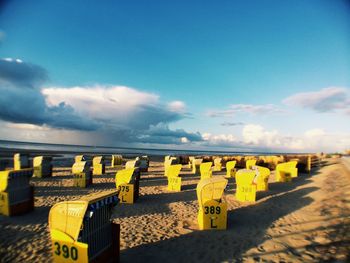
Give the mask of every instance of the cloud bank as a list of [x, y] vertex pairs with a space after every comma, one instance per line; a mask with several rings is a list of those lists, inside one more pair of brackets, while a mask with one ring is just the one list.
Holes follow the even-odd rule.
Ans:
[[0, 60], [0, 91], [2, 95], [0, 99], [1, 110], [0, 119], [14, 123], [22, 123], [48, 127], [56, 129], [62, 129], [86, 131], [100, 131], [106, 134], [112, 134], [115, 141], [142, 141], [153, 142], [159, 140], [160, 143], [182, 143], [186, 141], [198, 141], [202, 137], [197, 134], [187, 133], [183, 130], [170, 131], [167, 124], [187, 117], [185, 102], [179, 101], [172, 101], [168, 103], [162, 103], [158, 95], [123, 86], [104, 85], [65, 87], [43, 87], [49, 78], [47, 72], [39, 66], [24, 62], [18, 59], [7, 58]]
[[232, 104], [225, 110], [212, 110], [207, 112], [207, 116], [212, 117], [230, 117], [240, 113], [248, 113], [256, 115], [270, 114], [283, 113], [285, 111], [272, 104], [257, 105], [247, 104]]
[[350, 111], [350, 93], [348, 89], [340, 87], [329, 87], [313, 92], [308, 92], [298, 93], [287, 98], [282, 101], [287, 105], [294, 106], [299, 106], [305, 108], [311, 109], [321, 113], [328, 112], [332, 112], [336, 110], [343, 110], [348, 114]]

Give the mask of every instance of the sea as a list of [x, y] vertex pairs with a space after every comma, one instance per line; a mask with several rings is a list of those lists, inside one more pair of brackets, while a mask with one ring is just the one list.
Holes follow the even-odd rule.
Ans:
[[119, 147], [105, 146], [96, 146], [76, 145], [58, 144], [44, 143], [30, 142], [16, 141], [0, 140], [0, 149], [7, 150], [22, 150], [28, 152], [28, 151], [47, 152], [56, 152], [62, 154], [84, 153], [87, 154], [111, 154], [138, 155], [153, 155], [157, 156], [172, 155], [238, 155], [267, 155], [278, 154], [280, 153], [264, 152], [249, 152], [206, 150], [184, 150], [146, 148]]

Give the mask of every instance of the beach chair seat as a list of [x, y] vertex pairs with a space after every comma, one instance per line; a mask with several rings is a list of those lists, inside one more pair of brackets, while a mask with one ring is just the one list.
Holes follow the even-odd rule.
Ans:
[[27, 168], [28, 169], [14, 170], [8, 170], [0, 172], [0, 214], [8, 216], [19, 215], [34, 210], [34, 187], [30, 185], [30, 179], [33, 173], [33, 169]]
[[219, 230], [227, 228], [227, 205], [223, 198], [223, 193], [228, 181], [224, 177], [220, 176], [200, 180], [196, 189], [199, 207], [198, 216], [198, 224], [200, 230], [213, 229], [217, 229]]
[[111, 163], [111, 167], [114, 168], [122, 168], [123, 159], [122, 155], [112, 155]]
[[148, 172], [149, 164], [149, 157], [147, 156], [140, 156], [142, 157], [138, 157], [137, 156], [136, 161], [139, 161], [139, 167], [141, 172]]
[[36, 177], [42, 178], [43, 177], [51, 177], [52, 175], [52, 171], [53, 167], [51, 163], [52, 159], [52, 157], [48, 156], [35, 156], [33, 160], [33, 176]]
[[29, 168], [30, 167], [29, 160], [29, 155], [27, 154], [16, 153], [15, 155], [14, 153], [14, 170], [20, 170], [25, 168]]
[[118, 194], [115, 190], [114, 192], [108, 192], [86, 196], [79, 200], [59, 202], [50, 209], [49, 216], [49, 227], [52, 246], [52, 254], [54, 262], [104, 262], [108, 259], [113, 259], [114, 262], [119, 262], [120, 244], [120, 226], [111, 220], [112, 209], [118, 202]]
[[105, 173], [105, 164], [104, 157], [102, 156], [95, 156], [92, 161], [93, 165], [93, 175], [101, 175]]
[[221, 171], [222, 169], [222, 160], [224, 159], [220, 158], [215, 158], [214, 161], [214, 166], [213, 171]]
[[292, 178], [294, 178], [298, 176], [298, 169], [296, 168], [297, 162], [298, 161], [291, 161], [289, 162], [281, 163], [276, 166], [275, 177], [276, 182], [288, 182], [292, 181]]
[[256, 164], [257, 159], [256, 161], [256, 159], [248, 159], [250, 160], [246, 160], [246, 169], [251, 169], [253, 165], [254, 167]]
[[203, 160], [203, 159], [194, 158], [193, 160], [192, 158], [192, 173], [197, 175], [200, 174], [200, 165], [202, 164]]
[[253, 171], [254, 169], [256, 173], [255, 182], [257, 187], [256, 190], [259, 191], [268, 191], [268, 182], [270, 174], [270, 170], [268, 168], [260, 166], [253, 166]]
[[236, 163], [236, 161], [228, 161], [226, 164], [226, 176], [224, 177], [228, 178], [235, 177], [236, 171], [235, 167]]
[[212, 162], [208, 162], [204, 163], [201, 163], [200, 168], [200, 172], [201, 180], [205, 179], [213, 177], [212, 176], [212, 172], [211, 168], [212, 166]]
[[180, 172], [182, 168], [182, 165], [180, 164], [173, 164], [175, 165], [170, 165], [168, 168], [167, 176], [168, 178], [168, 190], [171, 191], [181, 191], [182, 178], [179, 175]]
[[82, 162], [77, 162], [73, 164], [72, 168], [73, 178], [73, 186], [85, 188], [90, 185], [92, 184], [92, 174], [91, 174], [89, 162], [85, 161], [80, 161]]
[[129, 169], [124, 169], [117, 171], [115, 179], [116, 187], [119, 192], [118, 196], [121, 203], [133, 204], [138, 198], [139, 196], [139, 188], [140, 172], [139, 168], [127, 168]]
[[256, 198], [256, 191], [257, 187], [255, 182], [254, 184], [254, 180], [256, 176], [256, 172], [254, 170], [246, 169], [242, 169], [238, 171], [237, 172], [235, 177], [236, 179], [236, 199], [239, 201], [245, 202], [247, 201], [251, 202], [255, 202]]

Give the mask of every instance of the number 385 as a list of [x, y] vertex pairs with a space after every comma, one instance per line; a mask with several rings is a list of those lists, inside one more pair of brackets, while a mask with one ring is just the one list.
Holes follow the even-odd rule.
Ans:
[[76, 247], [72, 247], [69, 249], [70, 248], [66, 245], [62, 245], [61, 247], [60, 243], [56, 242], [53, 244], [55, 245], [55, 249], [54, 253], [59, 256], [61, 255], [65, 258], [67, 259], [70, 258], [75, 261], [76, 260], [78, 259], [78, 251]]
[[207, 213], [214, 214], [220, 214], [221, 212], [221, 208], [218, 206], [206, 206], [204, 207], [205, 211], [205, 214], [209, 214]]

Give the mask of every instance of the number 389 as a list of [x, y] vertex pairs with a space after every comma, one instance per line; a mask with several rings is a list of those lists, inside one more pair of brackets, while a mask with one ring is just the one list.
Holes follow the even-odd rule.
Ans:
[[59, 256], [61, 255], [65, 258], [67, 259], [70, 258], [75, 261], [76, 260], [78, 259], [78, 251], [76, 247], [74, 247], [74, 246], [69, 249], [70, 248], [66, 245], [62, 245], [61, 247], [60, 243], [56, 242], [53, 244], [55, 245], [55, 249], [54, 253]]
[[204, 207], [205, 211], [205, 214], [220, 214], [221, 212], [221, 208], [218, 206], [206, 206]]

